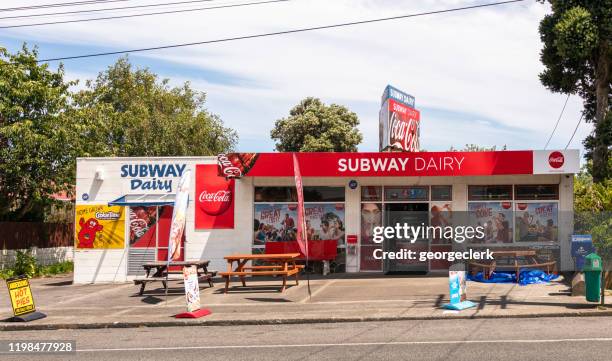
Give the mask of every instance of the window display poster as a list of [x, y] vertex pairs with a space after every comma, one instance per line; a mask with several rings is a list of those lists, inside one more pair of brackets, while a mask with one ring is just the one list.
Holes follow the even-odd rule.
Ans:
[[484, 228], [485, 237], [482, 240], [473, 238], [472, 243], [483, 243], [487, 244], [502, 243], [512, 243], [513, 239], [512, 226], [512, 217], [513, 211], [511, 202], [470, 202], [468, 205], [469, 219], [472, 226], [479, 226]]
[[75, 249], [120, 249], [125, 247], [125, 216], [124, 207], [120, 206], [96, 205], [77, 205], [75, 212]]
[[516, 233], [516, 239], [520, 242], [557, 242], [558, 238], [558, 204], [555, 202], [542, 202], [540, 203], [516, 203], [516, 217], [515, 221]]
[[156, 206], [137, 206], [133, 207], [129, 207], [129, 220], [130, 230], [129, 237], [130, 247], [142, 248], [155, 247], [156, 245], [156, 226], [158, 218]]
[[361, 203], [361, 245], [379, 245], [373, 242], [373, 238], [374, 228], [382, 225], [382, 205], [379, 203]]
[[[297, 232], [297, 204], [255, 204], [254, 231], [254, 245], [263, 245], [267, 242], [295, 241]], [[345, 232], [344, 221], [344, 203], [331, 204], [327, 203], [323, 204], [316, 204], [305, 204], [305, 219], [307, 236], [308, 240], [337, 240], [338, 244], [343, 244]]]
[[[430, 226], [436, 227], [440, 227], [443, 229], [448, 226], [452, 226], [452, 204], [449, 202], [432, 202], [430, 209]], [[433, 244], [450, 244], [452, 240], [451, 238], [445, 238], [442, 232], [434, 232], [431, 240]]]

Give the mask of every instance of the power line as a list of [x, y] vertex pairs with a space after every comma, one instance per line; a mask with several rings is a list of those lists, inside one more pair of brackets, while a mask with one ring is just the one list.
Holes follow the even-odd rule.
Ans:
[[138, 5], [118, 7], [98, 9], [80, 10], [68, 11], [49, 13], [38, 14], [22, 15], [10, 16], [4, 17], [0, 17], [0, 19], [11, 19], [24, 18], [39, 17], [61, 15], [77, 14], [86, 13], [99, 12], [119, 10], [126, 10], [140, 8], [146, 8], [163, 6], [178, 5], [206, 2], [214, 1], [216, 0], [193, 0], [189, 1], [183, 1], [162, 3], [152, 4]]
[[584, 116], [584, 112], [579, 119], [578, 123], [577, 123], [575, 128], [570, 139], [565, 147], [565, 149], [567, 149], [572, 141], [582, 120]]
[[61, 61], [112, 55], [150, 51], [191, 46], [242, 40], [267, 37], [305, 32], [311, 31], [372, 23], [437, 14], [446, 13], [507, 4], [521, 2], [525, 0], [512, 0], [506, 1], [441, 10], [412, 14], [397, 16], [373, 19], [321, 26], [281, 31], [266, 33], [225, 38], [212, 40], [159, 46], [107, 52], [94, 53], [36, 60], [38, 63], [43, 62]]
[[554, 128], [544, 147], [544, 149], [546, 149], [554, 134], [559, 124], [561, 118], [563, 114], [570, 96], [570, 94], [568, 94], [564, 104], [561, 112], [558, 118]]
[[30, 10], [46, 8], [61, 7], [67, 7], [87, 5], [94, 5], [104, 3], [123, 2], [132, 0], [88, 0], [86, 1], [71, 2], [48, 4], [43, 4], [27, 6], [19, 7], [8, 8], [4, 8], [0, 9], [0, 12]]
[[188, 9], [176, 10], [171, 10], [156, 12], [125, 15], [119, 15], [95, 18], [55, 21], [27, 24], [23, 24], [0, 26], [0, 29], [17, 28], [50, 25], [95, 21], [116, 19], [129, 18], [158, 15], [179, 13], [199, 11], [226, 8], [249, 6], [292, 1], [290, 0], [269, 0], [265, 1], [246, 3], [222, 5]]

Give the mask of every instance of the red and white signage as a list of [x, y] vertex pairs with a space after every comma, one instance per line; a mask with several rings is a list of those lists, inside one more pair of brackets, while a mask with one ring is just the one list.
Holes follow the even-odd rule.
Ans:
[[411, 108], [392, 99], [388, 99], [383, 105], [379, 117], [381, 137], [380, 142], [380, 150], [391, 148], [398, 149], [405, 151], [414, 152], [419, 152], [419, 131], [420, 113], [418, 110]]
[[[373, 153], [296, 153], [303, 177], [357, 177], [402, 176], [477, 176], [500, 175], [543, 174], [559, 173], [564, 174], [579, 173], [579, 155], [577, 150], [547, 151], [526, 151], [450, 152], [429, 152], [409, 153], [405, 152]], [[293, 168], [292, 153], [260, 153], [254, 156], [249, 154], [250, 163], [246, 171], [240, 173], [244, 176], [289, 177], [294, 175]], [[223, 176], [228, 176], [223, 165], [219, 163], [219, 173]], [[240, 159], [234, 154], [230, 154], [224, 159]]]
[[196, 165], [195, 212], [195, 229], [230, 229], [234, 228], [234, 196], [235, 180], [226, 178], [218, 175], [218, 170], [217, 165], [213, 164]]
[[551, 174], [556, 173], [561, 174], [578, 173], [580, 169], [579, 158], [579, 150], [537, 150], [533, 152], [534, 163], [533, 170], [533, 174]]
[[564, 156], [561, 152], [557, 151], [553, 151], [549, 156], [549, 164], [552, 168], [557, 169], [561, 168], [563, 166], [564, 162]]

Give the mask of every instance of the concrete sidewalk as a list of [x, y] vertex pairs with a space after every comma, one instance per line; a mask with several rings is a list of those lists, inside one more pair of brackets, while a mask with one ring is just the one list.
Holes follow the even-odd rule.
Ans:
[[[546, 285], [487, 284], [468, 282], [467, 293], [469, 299], [477, 303], [479, 307], [458, 312], [444, 310], [440, 306], [448, 301], [448, 277], [404, 276], [385, 276], [373, 274], [335, 275], [326, 278], [318, 277], [310, 281], [311, 293], [309, 297], [306, 279], [301, 281], [298, 287], [289, 282], [290, 287], [283, 293], [279, 293], [280, 279], [257, 279], [247, 282], [247, 287], [239, 287], [240, 282], [233, 282], [229, 294], [223, 294], [222, 282], [218, 281], [214, 288], [201, 288], [202, 305], [212, 311], [212, 315], [193, 320], [175, 319], [172, 315], [186, 311], [182, 283], [171, 282], [167, 300], [160, 284], [149, 285], [143, 296], [138, 295], [139, 287], [132, 284], [72, 285], [71, 276], [31, 280], [32, 288], [38, 310], [47, 314], [47, 318], [28, 323], [0, 322], [0, 330], [73, 328], [129, 327], [187, 325], [227, 325], [367, 321], [418, 319], [578, 316], [612, 315], [612, 310], [598, 310], [595, 304], [587, 303], [583, 297], [572, 297], [565, 283], [556, 282]], [[0, 318], [12, 316], [7, 292], [0, 292]]]

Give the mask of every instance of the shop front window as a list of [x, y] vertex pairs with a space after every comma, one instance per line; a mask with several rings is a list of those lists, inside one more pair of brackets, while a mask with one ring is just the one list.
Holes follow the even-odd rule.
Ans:
[[380, 186], [362, 186], [361, 189], [361, 201], [364, 202], [374, 202], [378, 201], [378, 202], [382, 201], [382, 187]]
[[441, 186], [437, 185], [439, 186], [431, 186], [431, 200], [434, 201], [452, 201], [452, 186]]
[[361, 222], [360, 255], [360, 269], [363, 271], [382, 271], [382, 261], [373, 257], [375, 249], [381, 249], [381, 243], [374, 243], [374, 228], [382, 226], [382, 203], [368, 203], [361, 203]]
[[297, 195], [295, 187], [255, 187], [254, 202], [297, 202]]
[[[168, 243], [173, 210], [172, 206], [132, 206], [128, 208], [129, 216], [129, 238], [128, 261], [128, 275], [138, 275], [144, 273], [142, 265], [145, 263], [155, 261], [166, 261], [168, 256]], [[184, 248], [185, 234], [183, 234], [181, 245], [181, 256], [180, 260], [184, 260]]]
[[[263, 248], [267, 242], [284, 242], [295, 241], [297, 237], [297, 198], [294, 187], [255, 187], [254, 228], [253, 246], [257, 248]], [[343, 187], [308, 186], [304, 188], [306, 233], [308, 240], [335, 240], [339, 246], [343, 246], [345, 237], [345, 214], [344, 209], [345, 191]]]
[[473, 201], [482, 201], [505, 200], [512, 200], [513, 196], [512, 189], [512, 185], [469, 185], [468, 188], [468, 200]]
[[528, 203], [516, 202], [516, 218], [515, 222], [516, 228], [516, 238], [517, 242], [558, 242], [558, 204], [555, 202], [546, 202]]
[[559, 200], [559, 188], [557, 184], [551, 185], [515, 185], [515, 200]]
[[158, 220], [157, 207], [155, 206], [140, 206], [136, 207], [129, 207], [129, 241], [130, 247], [142, 248], [155, 247], [157, 238], [156, 233], [156, 225]]
[[484, 238], [473, 238], [470, 243], [495, 244], [513, 243], [512, 202], [470, 202], [468, 205], [469, 220], [472, 227], [483, 227]]
[[429, 201], [429, 187], [425, 186], [412, 186], [410, 187], [384, 187], [384, 197], [385, 201]]

